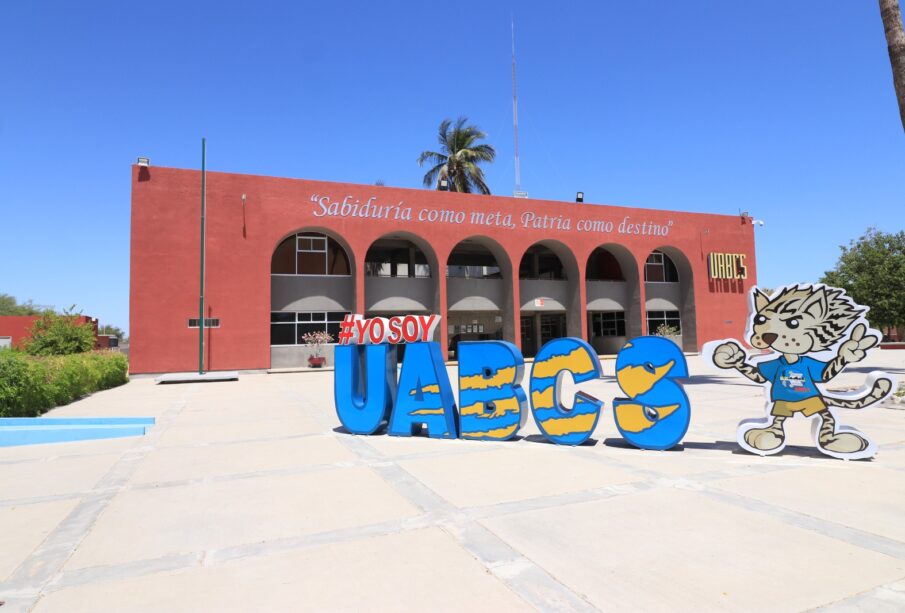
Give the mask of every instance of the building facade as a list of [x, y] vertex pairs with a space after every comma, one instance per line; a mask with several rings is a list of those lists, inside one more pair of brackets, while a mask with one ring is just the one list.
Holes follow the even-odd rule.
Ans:
[[[0, 349], [13, 347], [22, 349], [32, 336], [31, 332], [34, 325], [42, 316], [36, 315], [27, 316], [0, 316]], [[95, 349], [103, 349], [118, 347], [118, 338], [110, 335], [99, 334], [98, 320], [84, 315], [74, 316], [76, 324], [83, 325], [88, 325], [92, 327], [95, 335]]]
[[[615, 353], [627, 338], [643, 334], [669, 334], [688, 352], [697, 351], [705, 341], [742, 335], [747, 312], [746, 293], [757, 278], [751, 217], [667, 211], [209, 172], [207, 176], [204, 361], [206, 370], [282, 368], [304, 365], [312, 349], [301, 340], [304, 333], [321, 330], [335, 335], [346, 312], [376, 316], [437, 313], [443, 317], [435, 338], [454, 360], [461, 340], [503, 339], [516, 343], [529, 358], [549, 339], [570, 335], [586, 339], [602, 354]], [[131, 372], [140, 373], [187, 371], [198, 367], [198, 345], [201, 175], [200, 171], [133, 165], [130, 300]]]

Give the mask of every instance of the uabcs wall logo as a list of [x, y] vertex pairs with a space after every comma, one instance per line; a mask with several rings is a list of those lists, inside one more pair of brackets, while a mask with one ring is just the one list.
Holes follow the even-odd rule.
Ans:
[[[453, 393], [439, 344], [430, 340], [441, 317], [416, 315], [369, 319], [349, 314], [342, 323], [335, 354], [335, 406], [340, 421], [350, 433], [371, 435], [386, 431], [391, 436], [410, 436], [426, 429], [430, 437], [487, 440], [505, 440], [514, 438], [531, 413], [543, 437], [556, 444], [577, 445], [586, 441], [596, 429], [604, 402], [582, 391], [575, 394], [568, 409], [563, 402], [563, 375], [568, 372], [577, 384], [604, 377], [597, 354], [588, 343], [578, 337], [549, 340], [536, 355], [526, 391], [523, 386], [525, 362], [517, 346], [502, 340], [459, 342], [458, 397]], [[613, 400], [615, 426], [629, 444], [646, 449], [668, 449], [680, 443], [690, 422], [690, 403], [678, 379], [689, 376], [685, 356], [671, 340], [646, 335], [625, 343], [616, 360], [616, 379], [626, 397]], [[407, 345], [397, 381], [397, 346], [400, 342]]]

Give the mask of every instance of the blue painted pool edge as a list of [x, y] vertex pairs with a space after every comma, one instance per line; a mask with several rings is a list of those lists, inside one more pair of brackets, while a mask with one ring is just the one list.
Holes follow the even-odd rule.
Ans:
[[0, 447], [7, 447], [40, 444], [109, 439], [145, 435], [149, 427], [155, 424], [155, 418], [137, 417], [133, 418], [0, 418]]
[[151, 417], [82, 417], [60, 418], [37, 417], [35, 418], [0, 418], [0, 427], [6, 426], [33, 425], [144, 425], [155, 425], [155, 418]]

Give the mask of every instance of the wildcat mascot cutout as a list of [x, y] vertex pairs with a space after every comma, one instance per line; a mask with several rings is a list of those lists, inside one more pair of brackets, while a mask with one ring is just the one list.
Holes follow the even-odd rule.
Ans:
[[844, 290], [819, 284], [800, 284], [779, 288], [769, 295], [754, 286], [749, 294], [749, 316], [746, 337], [753, 348], [771, 351], [764, 355], [748, 355], [739, 343], [730, 339], [706, 343], [703, 357], [719, 368], [736, 370], [752, 381], [765, 385], [768, 397], [766, 418], [744, 420], [739, 425], [737, 437], [740, 447], [754, 454], [769, 455], [779, 453], [786, 446], [785, 421], [798, 415], [812, 420], [812, 431], [817, 449], [827, 455], [842, 459], [870, 458], [876, 454], [876, 445], [856, 429], [839, 424], [835, 409], [863, 409], [879, 402], [891, 394], [894, 383], [886, 373], [874, 372], [869, 375], [865, 386], [856, 392], [828, 395], [817, 385], [830, 381], [848, 365], [863, 360], [868, 350], [879, 343], [881, 334], [869, 328], [865, 316], [869, 308], [855, 304]]

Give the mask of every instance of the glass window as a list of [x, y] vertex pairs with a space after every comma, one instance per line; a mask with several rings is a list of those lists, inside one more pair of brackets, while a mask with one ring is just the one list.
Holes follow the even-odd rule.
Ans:
[[519, 279], [528, 279], [563, 280], [567, 278], [562, 263], [557, 255], [547, 247], [541, 246], [533, 246], [525, 253], [520, 262], [519, 271]]
[[271, 323], [271, 345], [291, 345], [295, 344], [295, 324]]
[[[220, 328], [220, 318], [204, 318], [204, 328]], [[200, 318], [190, 318], [188, 321], [188, 328], [198, 328], [200, 325]]]
[[295, 237], [291, 236], [280, 243], [274, 253], [272, 259], [272, 274], [295, 274], [295, 256], [296, 252], [295, 245]]
[[401, 239], [379, 239], [368, 249], [365, 259], [365, 276], [430, 278], [431, 274], [430, 267], [422, 250], [416, 245], [410, 241]]
[[346, 276], [351, 275], [351, 270], [348, 257], [344, 249], [336, 240], [323, 234], [315, 233], [301, 233], [289, 237], [280, 243], [274, 252], [272, 259], [271, 274], [327, 275]]
[[331, 334], [334, 340], [338, 339], [340, 330], [340, 323], [338, 322], [328, 321], [326, 327], [326, 331]]
[[612, 312], [593, 312], [589, 313], [590, 321], [590, 328], [593, 336], [601, 337], [606, 336], [626, 336], [624, 311], [614, 311]]
[[619, 262], [613, 254], [605, 249], [601, 248], [596, 248], [589, 259], [586, 275], [588, 280], [603, 281], [621, 281], [625, 280]]
[[326, 274], [326, 261], [325, 254], [316, 252], [306, 251], [299, 251], [297, 254], [297, 274], [310, 275], [322, 275]]
[[645, 282], [662, 282], [677, 283], [679, 279], [677, 270], [673, 262], [665, 253], [658, 251], [653, 251], [648, 257], [645, 263]]
[[351, 275], [351, 270], [348, 258], [344, 249], [334, 240], [330, 239], [328, 242], [328, 275]]
[[287, 345], [304, 344], [303, 335], [310, 332], [325, 331], [333, 335], [334, 341], [338, 336], [341, 321], [349, 314], [345, 312], [271, 312], [271, 345]]
[[679, 311], [647, 311], [648, 335], [664, 335], [665, 333], [674, 334], [681, 334], [681, 319]]
[[311, 332], [325, 331], [325, 326], [320, 323], [299, 323], [297, 326], [297, 344], [305, 344], [303, 336]]

